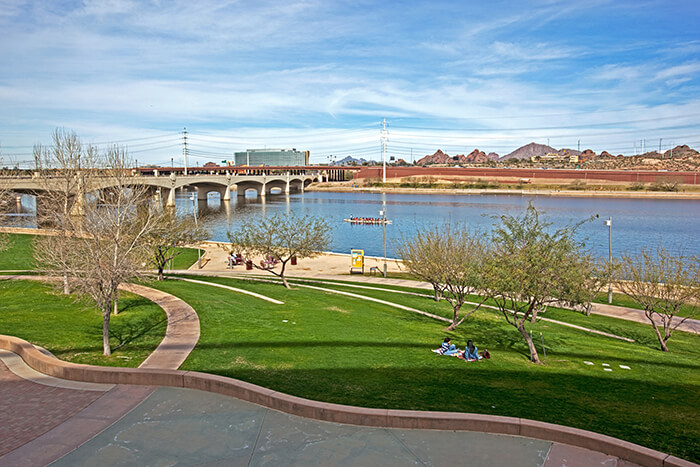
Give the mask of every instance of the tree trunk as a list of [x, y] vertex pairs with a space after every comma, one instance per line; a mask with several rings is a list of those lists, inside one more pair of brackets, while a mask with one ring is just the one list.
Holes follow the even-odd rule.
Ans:
[[70, 293], [70, 288], [68, 276], [66, 273], [64, 273], [63, 278], [63, 291], [64, 295], [69, 295]]
[[119, 311], [118, 310], [118, 297], [116, 293], [114, 294], [113, 305], [113, 313], [115, 316], [118, 315]]
[[656, 324], [654, 322], [653, 327], [660, 345], [662, 351], [667, 352], [669, 351], [665, 340], [659, 330]]
[[163, 281], [164, 279], [163, 266], [158, 265], [158, 281]]
[[103, 352], [104, 356], [111, 356], [111, 349], [109, 339], [110, 310], [109, 307], [105, 310], [103, 310]]
[[459, 311], [461, 307], [457, 306], [453, 306], [453, 317], [452, 322], [449, 327], [445, 330], [451, 331], [455, 329], [458, 326], [459, 322]]
[[524, 326], [518, 326], [517, 328], [525, 339], [528, 345], [531, 356], [531, 363], [541, 364], [538, 355], [537, 351], [533, 342], [529, 334], [526, 330]]
[[441, 299], [439, 291], [437, 287], [436, 286], [432, 286], [434, 287], [434, 299], [436, 302], [440, 302]]

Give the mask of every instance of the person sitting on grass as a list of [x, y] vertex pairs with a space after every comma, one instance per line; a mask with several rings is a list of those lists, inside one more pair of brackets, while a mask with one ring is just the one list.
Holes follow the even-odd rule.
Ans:
[[474, 346], [473, 342], [470, 338], [467, 342], [465, 349], [461, 357], [466, 361], [478, 361], [483, 358], [478, 354], [478, 350], [476, 346]]
[[450, 337], [446, 337], [441, 345], [440, 352], [443, 355], [453, 355], [459, 352], [455, 345], [450, 343]]

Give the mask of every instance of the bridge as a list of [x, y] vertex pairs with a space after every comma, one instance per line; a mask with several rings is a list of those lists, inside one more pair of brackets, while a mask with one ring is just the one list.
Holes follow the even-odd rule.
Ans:
[[[166, 206], [175, 206], [175, 191], [189, 187], [196, 190], [198, 200], [206, 200], [209, 193], [217, 192], [223, 201], [230, 201], [232, 191], [236, 196], [243, 197], [247, 191], [254, 190], [261, 197], [274, 194], [273, 190], [279, 190], [279, 194], [288, 194], [294, 192], [303, 192], [306, 186], [315, 181], [327, 180], [332, 177], [328, 170], [306, 170], [300, 169], [283, 171], [278, 168], [249, 168], [248, 170], [235, 172], [223, 171], [190, 170], [187, 175], [177, 169], [133, 169], [131, 173], [130, 184], [146, 186], [159, 201], [166, 200]], [[1, 181], [3, 188], [13, 192], [37, 195], [47, 191], [59, 191], [60, 179], [42, 178], [37, 173], [30, 176], [18, 177], [3, 177]], [[93, 190], [110, 189], [115, 183], [108, 177], [96, 177]]]

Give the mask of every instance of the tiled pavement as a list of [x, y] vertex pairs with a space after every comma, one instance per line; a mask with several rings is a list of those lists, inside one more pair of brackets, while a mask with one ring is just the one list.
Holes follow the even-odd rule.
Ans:
[[34, 439], [70, 418], [82, 410], [104, 394], [104, 392], [67, 389], [58, 387], [47, 386], [26, 380], [12, 373], [4, 363], [0, 360], [0, 384], [2, 388], [0, 399], [0, 414], [2, 414], [2, 423], [0, 423], [0, 456], [5, 454]]

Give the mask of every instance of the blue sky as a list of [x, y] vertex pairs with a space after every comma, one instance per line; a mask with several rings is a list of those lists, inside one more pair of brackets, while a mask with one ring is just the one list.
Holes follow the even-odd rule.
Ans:
[[380, 159], [380, 121], [387, 118], [389, 155], [415, 160], [440, 148], [451, 154], [470, 152], [475, 148], [503, 155], [532, 141], [558, 147], [587, 148], [631, 155], [644, 138], [647, 151], [681, 143], [700, 148], [700, 4], [696, 1], [447, 1], [443, 2], [297, 1], [24, 1], [0, 0], [0, 150], [6, 163], [31, 160], [32, 145], [50, 143], [52, 131], [59, 126], [73, 130], [87, 143], [122, 143], [140, 163], [168, 163], [182, 156], [182, 130], [186, 126], [193, 163], [227, 159], [233, 151], [262, 147], [292, 147], [311, 150], [312, 162], [326, 162], [330, 155]]

